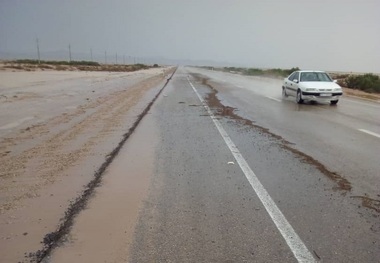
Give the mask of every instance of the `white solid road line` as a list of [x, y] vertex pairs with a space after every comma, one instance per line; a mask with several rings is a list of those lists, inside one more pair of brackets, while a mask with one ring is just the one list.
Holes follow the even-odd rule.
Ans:
[[206, 103], [188, 78], [189, 83], [207, 111], [225, 142], [234, 157], [257, 195], [279, 231], [285, 240], [298, 262], [316, 262], [313, 256], [282, 213], [252, 170], [238, 149], [220, 123], [216, 118]]
[[273, 97], [267, 96], [265, 97], [275, 101], [280, 102], [281, 102], [281, 100]]
[[380, 138], [380, 134], [375, 133], [364, 129], [357, 129], [360, 131], [371, 135], [376, 137]]

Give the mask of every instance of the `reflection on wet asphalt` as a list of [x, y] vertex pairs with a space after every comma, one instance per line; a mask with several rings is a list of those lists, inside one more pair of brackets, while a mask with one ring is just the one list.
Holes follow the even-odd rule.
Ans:
[[[335, 166], [331, 166], [298, 148], [296, 144], [288, 138], [288, 133], [282, 134], [262, 126], [260, 116], [244, 108], [245, 104], [234, 103], [227, 83], [220, 84], [208, 76], [191, 73], [193, 69], [182, 70], [176, 75], [167, 92], [168, 98], [158, 103], [152, 113], [156, 117], [161, 139], [156, 154], [156, 167], [148, 198], [141, 212], [130, 254], [130, 262], [246, 262], [295, 262], [294, 257], [239, 168], [226, 147], [203, 107], [195, 107], [199, 102], [186, 81], [188, 76], [208, 104], [272, 198], [316, 259], [328, 262], [376, 262], [380, 255], [379, 240], [378, 201], [355, 198], [355, 186], [345, 175], [345, 170], [338, 171]], [[245, 96], [251, 105], [260, 105], [264, 98]], [[286, 107], [305, 107], [306, 112], [316, 113], [306, 105], [298, 106], [286, 103]], [[267, 107], [260, 110], [269, 113], [277, 110]]]

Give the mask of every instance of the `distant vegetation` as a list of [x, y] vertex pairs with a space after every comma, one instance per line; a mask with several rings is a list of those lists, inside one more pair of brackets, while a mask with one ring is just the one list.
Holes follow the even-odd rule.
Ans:
[[71, 71], [102, 71], [123, 72], [138, 71], [136, 70], [147, 69], [153, 67], [159, 67], [158, 63], [153, 65], [154, 66], [150, 66], [143, 64], [134, 64], [130, 65], [116, 64], [101, 64], [97, 62], [89, 61], [42, 61], [27, 59], [23, 59], [21, 60], [9, 61], [5, 62], [4, 68], [8, 68], [13, 69], [29, 71], [42, 70], [48, 70]]
[[36, 65], [38, 64], [57, 65], [65, 65], [84, 66], [99, 66], [101, 65], [97, 62], [89, 61], [49, 61], [40, 60], [42, 61], [27, 59], [21, 59], [23, 60], [18, 60], [14, 61], [15, 63], [24, 64], [32, 64]]
[[224, 71], [236, 73], [240, 73], [244, 75], [257, 76], [262, 76], [281, 77], [285, 77], [289, 75], [294, 71], [299, 70], [299, 69], [300, 68], [296, 67], [289, 69], [281, 69], [277, 68], [273, 69], [268, 69], [250, 68], [246, 68], [228, 67], [224, 67], [223, 70]]
[[338, 84], [343, 87], [348, 87], [346, 88], [361, 90], [370, 93], [380, 93], [380, 77], [377, 75], [369, 73], [361, 75], [357, 74], [353, 75], [354, 74], [330, 74], [333, 78], [337, 80]]
[[362, 75], [351, 75], [349, 76], [345, 79], [346, 87], [354, 89], [358, 89], [371, 93], [380, 93], [380, 78], [378, 75], [370, 74], [366, 74]]
[[[379, 75], [369, 73], [364, 75], [354, 74], [330, 74], [332, 78], [337, 80], [338, 84], [343, 87], [360, 90], [370, 93], [380, 93], [380, 79]], [[290, 75], [294, 71], [300, 70], [297, 66], [290, 69], [281, 69], [277, 68], [273, 69], [248, 68], [236, 67], [230, 67], [216, 68], [208, 66], [203, 66], [202, 68], [227, 72], [253, 76], [283, 77]]]

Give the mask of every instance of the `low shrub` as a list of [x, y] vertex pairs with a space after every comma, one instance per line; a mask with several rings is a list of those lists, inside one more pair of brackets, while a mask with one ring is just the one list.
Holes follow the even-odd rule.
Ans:
[[62, 71], [66, 70], [68, 68], [62, 65], [57, 65], [56, 67], [55, 65], [55, 70]]
[[38, 66], [39, 68], [44, 69], [53, 69], [53, 67], [49, 65], [45, 64], [42, 64]]
[[142, 69], [146, 69], [149, 68], [149, 67], [143, 64], [136, 64], [132, 65], [132, 67], [133, 71]]
[[237, 73], [241, 73], [245, 75], [258, 76], [264, 76], [281, 77], [285, 77], [289, 75], [293, 72], [301, 69], [297, 68], [299, 67], [294, 67], [290, 69], [282, 69], [278, 68], [270, 69], [248, 68], [230, 67], [225, 67], [221, 70], [228, 72]]
[[24, 67], [16, 65], [8, 65], [4, 67], [7, 68], [14, 69], [23, 70], [24, 68]]
[[249, 68], [245, 70], [244, 74], [247, 75], [252, 75], [254, 76], [263, 75], [264, 71], [260, 69], [256, 68]]
[[97, 66], [101, 65], [97, 62], [91, 61], [72, 61], [68, 63], [70, 64], [68, 65], [73, 65], [88, 66]]
[[380, 93], [380, 77], [377, 75], [372, 74], [368, 73], [370, 74], [358, 75], [351, 75], [347, 78], [345, 79], [345, 83], [348, 88], [357, 89], [372, 93]]

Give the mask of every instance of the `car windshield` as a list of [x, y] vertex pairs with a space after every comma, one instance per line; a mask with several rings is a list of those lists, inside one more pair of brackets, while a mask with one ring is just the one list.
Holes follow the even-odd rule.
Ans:
[[329, 82], [333, 81], [331, 79], [326, 73], [322, 72], [302, 72], [301, 74], [300, 81], [303, 82], [317, 81], [320, 82]]

